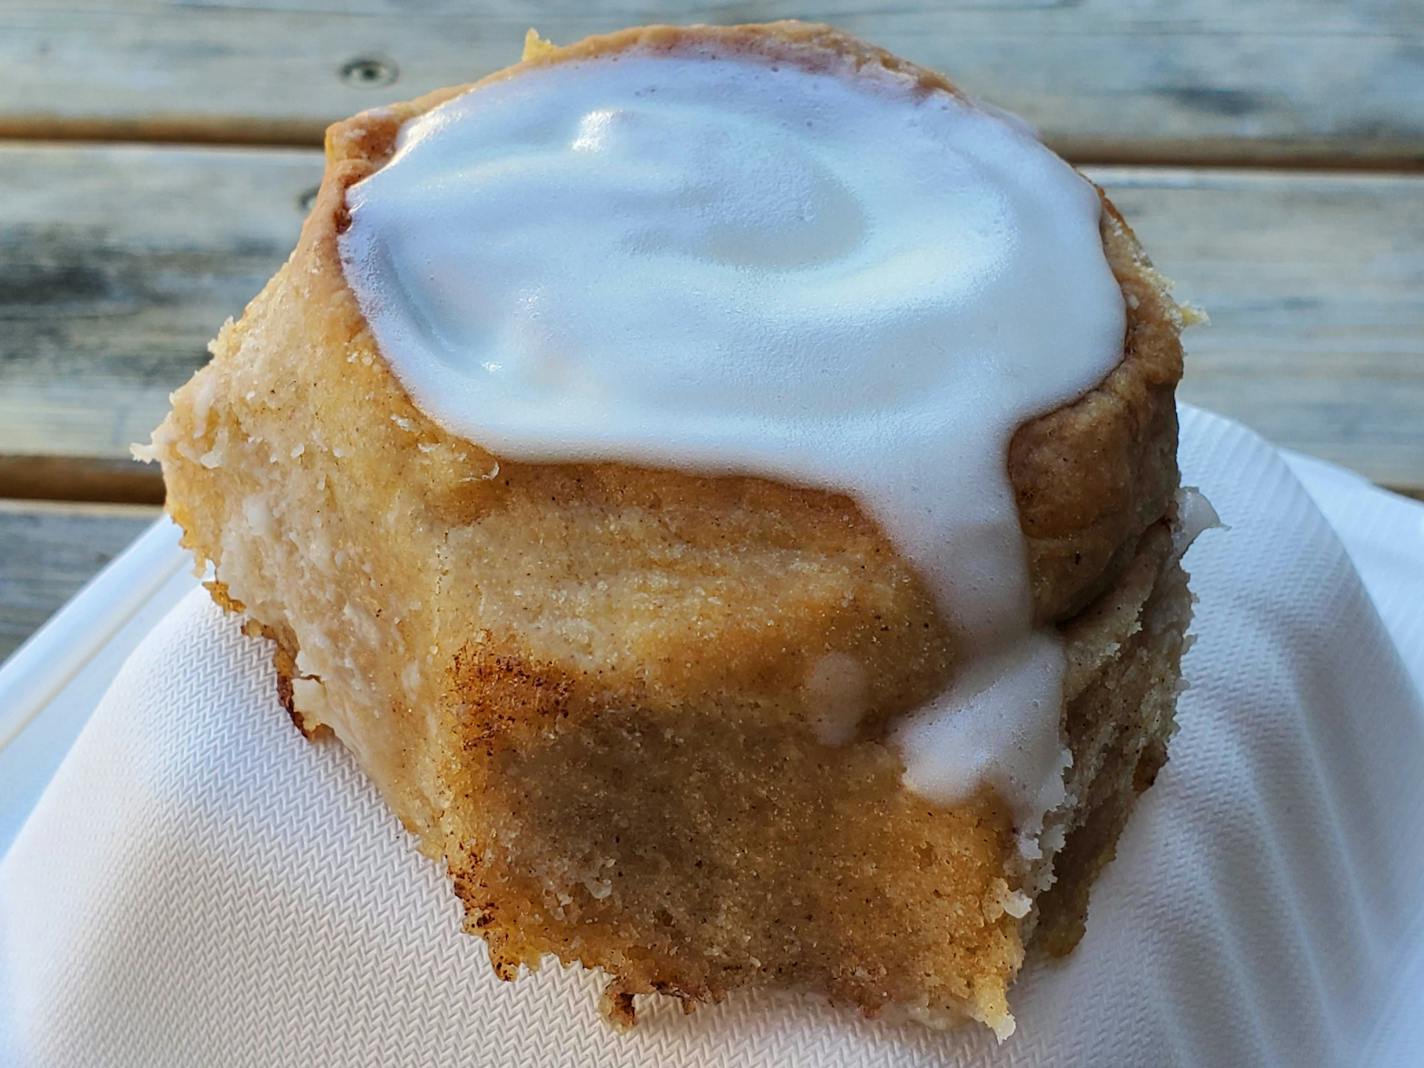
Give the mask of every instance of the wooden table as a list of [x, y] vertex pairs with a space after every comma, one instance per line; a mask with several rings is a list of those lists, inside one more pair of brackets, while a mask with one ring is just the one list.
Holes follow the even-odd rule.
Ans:
[[501, 0], [336, 0], [0, 2], [0, 468], [0, 655], [6, 653], [155, 516], [163, 490], [157, 472], [127, 460], [128, 443], [146, 439], [173, 390], [205, 359], [204, 345], [227, 315], [236, 315], [289, 251], [321, 170], [320, 137], [325, 124], [363, 108], [475, 77], [516, 58], [528, 24], [559, 41], [640, 21], [740, 21], [796, 15], [823, 18], [954, 76], [967, 88], [1034, 121], [1050, 143], [1108, 188], [1182, 296], [1208, 308], [1213, 325], [1192, 332], [1183, 398], [1241, 419], [1277, 442], [1349, 465], [1390, 488], [1424, 497], [1424, 1], [1156, 0], [897, 2], [595, 4], [580, 0], [519, 4]]

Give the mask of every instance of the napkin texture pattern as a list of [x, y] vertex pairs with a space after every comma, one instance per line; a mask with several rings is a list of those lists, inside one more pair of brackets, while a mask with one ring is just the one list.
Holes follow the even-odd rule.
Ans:
[[800, 996], [735, 997], [686, 1017], [669, 1005], [648, 1006], [632, 1034], [616, 1035], [596, 1017], [597, 977], [551, 966], [510, 985], [493, 979], [482, 942], [460, 933], [460, 910], [438, 866], [422, 857], [338, 743], [305, 743], [277, 705], [268, 649], [195, 591], [157, 628], [114, 683], [0, 868], [0, 1048], [18, 1065], [430, 1066], [818, 1066], [1319, 1065], [1424, 1063], [1424, 713], [1413, 671], [1424, 676], [1424, 511], [1324, 467], [1309, 478], [1351, 544], [1350, 552], [1279, 453], [1242, 428], [1200, 412], [1184, 412], [1183, 481], [1202, 487], [1231, 529], [1207, 532], [1186, 557], [1199, 603], [1171, 760], [1138, 807], [1093, 896], [1085, 940], [1066, 962], [1030, 964], [1012, 996], [1020, 1029], [1000, 1048], [982, 1028], [942, 1032], [867, 1020]]

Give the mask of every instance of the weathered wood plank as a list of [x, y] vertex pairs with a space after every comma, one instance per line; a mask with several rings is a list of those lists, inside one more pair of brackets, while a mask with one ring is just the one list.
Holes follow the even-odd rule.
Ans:
[[823, 0], [817, 4], [631, 0], [595, 5], [579, 0], [439, 0], [414, 6], [405, 0], [123, 0], [117, 3], [0, 0], [0, 135], [316, 143], [325, 124], [363, 108], [479, 76], [516, 58], [523, 33], [531, 24], [560, 42], [645, 21], [732, 22], [788, 17], [828, 20], [918, 61], [946, 70], [976, 94], [1022, 113], [1073, 159], [1123, 162], [1424, 161], [1424, 10], [1415, 2], [1280, 0], [1121, 3], [1117, 0], [949, 0]]
[[1378, 482], [1417, 495], [1424, 491], [1424, 178], [1121, 169], [1096, 172], [1181, 296], [1205, 307], [1213, 322], [1187, 334], [1188, 371], [1179, 394], [1185, 399], [1240, 420], [1278, 443], [1355, 468]]
[[[166, 407], [166, 396], [206, 359], [205, 346], [226, 317], [238, 314], [289, 252], [305, 210], [303, 199], [320, 178], [321, 156], [308, 150], [191, 150], [132, 147], [8, 146], [0, 150], [0, 189], [7, 189], [7, 204], [0, 216], [0, 477], [0, 494], [45, 496], [44, 471], [17, 463], [17, 458], [39, 456], [98, 458], [125, 457], [129, 443], [145, 438]], [[72, 465], [51, 471], [55, 479], [75, 474]], [[51, 496], [70, 494], [58, 484]]]
[[[10, 191], [0, 222], [0, 493], [40, 495], [53, 477], [52, 496], [95, 496], [111, 485], [127, 499], [157, 498], [157, 473], [137, 466], [133, 481], [121, 486], [97, 472], [82, 491], [70, 487], [91, 458], [112, 464], [163, 415], [167, 394], [204, 360], [204, 344], [227, 315], [236, 314], [288, 252], [300, 224], [302, 198], [319, 176], [317, 152], [139, 147], [11, 146], [0, 149], [0, 187]], [[1390, 486], [1424, 493], [1424, 177], [1107, 167], [1091, 170], [1110, 190], [1183, 296], [1209, 308], [1214, 323], [1191, 332], [1185, 398], [1241, 419], [1281, 443], [1345, 463]], [[25, 457], [69, 457], [42, 474]]]
[[4, 658], [84, 584], [87, 580], [133, 540], [158, 516], [157, 508], [119, 505], [82, 505], [0, 500], [0, 659]]

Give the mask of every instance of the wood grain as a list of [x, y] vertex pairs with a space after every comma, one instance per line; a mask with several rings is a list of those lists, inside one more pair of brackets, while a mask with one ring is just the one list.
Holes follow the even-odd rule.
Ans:
[[1344, 464], [1385, 485], [1417, 496], [1424, 492], [1424, 178], [1372, 176], [1114, 169], [1096, 172], [1182, 298], [1204, 306], [1212, 323], [1187, 333], [1188, 371], [1179, 393], [1183, 399], [1240, 420], [1277, 443]]
[[[8, 191], [0, 221], [0, 473], [6, 457], [124, 458], [129, 443], [144, 439], [165, 408], [167, 395], [206, 359], [206, 344], [227, 316], [238, 314], [289, 252], [305, 212], [304, 198], [320, 179], [321, 157], [312, 151], [13, 145], [0, 149], [0, 187]], [[0, 493], [43, 496], [44, 484], [19, 487], [12, 481]]]
[[80, 505], [0, 500], [0, 660], [5, 657], [83, 585], [89, 578], [132, 541], [158, 516], [158, 509], [120, 505]]
[[[0, 149], [0, 187], [10, 191], [0, 222], [0, 494], [157, 499], [157, 472], [135, 465], [126, 483], [113, 478], [112, 469], [163, 415], [167, 395], [205, 359], [204, 344], [227, 315], [236, 315], [286, 255], [300, 225], [303, 197], [317, 181], [321, 164], [316, 152], [155, 147], [7, 146]], [[1424, 494], [1424, 177], [1105, 167], [1090, 170], [1109, 189], [1182, 296], [1208, 308], [1214, 321], [1188, 335], [1189, 370], [1182, 397], [1245, 421], [1280, 443], [1347, 464], [1389, 486]], [[66, 458], [45, 472], [24, 457]]]
[[1023, 113], [1069, 158], [1106, 162], [1222, 162], [1420, 163], [1424, 156], [1424, 8], [1403, 0], [1322, 3], [1317, 0], [1196, 0], [1192, 4], [1124, 3], [1119, 0], [856, 0], [823, 0], [818, 4], [628, 0], [595, 5], [579, 0], [440, 0], [414, 5], [405, 0], [59, 0], [0, 0], [0, 136], [318, 143], [324, 125], [358, 110], [473, 78], [514, 61], [529, 25], [560, 41], [642, 22], [734, 22], [787, 17], [828, 20], [920, 62], [945, 70], [977, 95]]

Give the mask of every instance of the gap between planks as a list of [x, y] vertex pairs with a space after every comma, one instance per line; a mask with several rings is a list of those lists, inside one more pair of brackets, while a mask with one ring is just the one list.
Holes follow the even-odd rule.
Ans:
[[[1336, 155], [1320, 149], [1293, 149], [1288, 153], [1265, 153], [1259, 159], [1238, 151], [1202, 150], [1200, 143], [1115, 146], [1105, 142], [1045, 138], [1045, 144], [1076, 167], [1141, 167], [1213, 170], [1220, 169], [1293, 173], [1386, 174], [1412, 175], [1424, 173], [1424, 151], [1352, 157]], [[39, 122], [0, 119], [0, 144], [148, 145], [201, 148], [322, 150], [325, 127], [314, 129], [305, 124], [195, 123], [168, 121], [130, 124], [56, 119]]]

